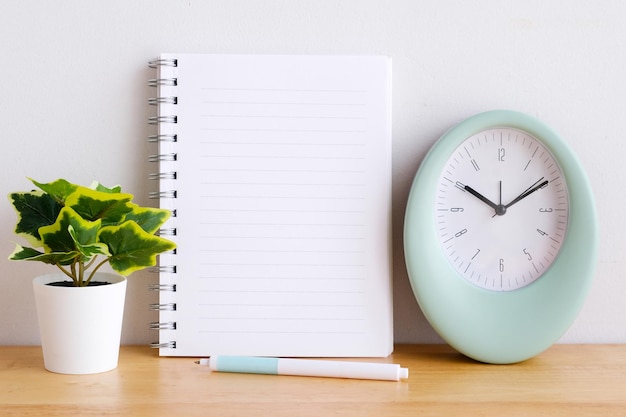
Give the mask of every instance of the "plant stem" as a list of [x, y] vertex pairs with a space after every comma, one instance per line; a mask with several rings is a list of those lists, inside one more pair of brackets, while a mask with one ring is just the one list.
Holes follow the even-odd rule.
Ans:
[[95, 262], [97, 258], [97, 256], [95, 256], [86, 264], [85, 269], [85, 270], [89, 269]]
[[91, 273], [90, 274], [86, 282], [86, 285], [88, 285], [91, 281], [93, 277], [99, 268], [109, 261], [109, 258], [105, 258], [105, 259], [95, 266]]
[[84, 286], [88, 285], [84, 282], [84, 276], [85, 270], [84, 263], [81, 261], [78, 262], [79, 272], [79, 278], [80, 286]]
[[80, 281], [76, 273], [76, 261], [74, 261], [71, 265], [71, 276], [74, 282], [75, 282], [75, 286], [80, 286]]
[[78, 285], [77, 281], [74, 275], [72, 275], [72, 273], [68, 271], [59, 264], [57, 262], [55, 265], [66, 275], [70, 278], [71, 278], [74, 283], [75, 286], [79, 286]]
[[77, 260], [70, 265], [71, 271], [69, 271], [60, 264], [58, 263], [55, 264], [63, 273], [73, 280], [75, 286], [88, 286], [98, 269], [108, 262], [110, 258], [106, 258], [97, 264], [91, 272], [86, 280], [84, 278], [85, 274], [90, 267], [95, 263], [96, 257], [94, 257], [87, 265]]

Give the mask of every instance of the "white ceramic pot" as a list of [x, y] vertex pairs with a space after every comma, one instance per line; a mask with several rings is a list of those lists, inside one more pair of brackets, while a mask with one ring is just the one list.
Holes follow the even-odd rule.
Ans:
[[107, 273], [97, 273], [93, 280], [110, 282], [110, 285], [83, 287], [61, 287], [45, 285], [52, 282], [70, 280], [65, 275], [59, 273], [40, 276], [34, 279], [33, 284], [43, 352], [45, 368], [51, 372], [67, 374], [89, 374], [109, 371], [117, 367], [118, 360], [127, 280], [123, 276]]

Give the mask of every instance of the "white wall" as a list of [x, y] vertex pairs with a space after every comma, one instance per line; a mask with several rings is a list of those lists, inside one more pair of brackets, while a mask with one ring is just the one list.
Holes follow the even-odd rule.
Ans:
[[[393, 128], [395, 329], [397, 342], [431, 342], [440, 340], [426, 323], [413, 298], [404, 267], [401, 242], [403, 214], [410, 181], [429, 146], [450, 126], [477, 112], [497, 108], [510, 108], [536, 115], [565, 136], [587, 170], [595, 192], [601, 224], [601, 246], [596, 278], [586, 306], [562, 342], [626, 342], [626, 280], [624, 209], [626, 196], [621, 188], [626, 181], [624, 126], [626, 115], [626, 1], [465, 0], [339, 0], [181, 1], [177, 0], [37, 1], [3, 1], [0, 7], [0, 135], [4, 148], [0, 153], [0, 195], [29, 187], [26, 175], [46, 182], [61, 177], [88, 184], [94, 178], [106, 184], [121, 184], [147, 205], [146, 194], [155, 188], [146, 178], [151, 169], [145, 158], [153, 149], [146, 143], [149, 89], [145, 81], [153, 75], [146, 62], [161, 52], [386, 54], [393, 58]], [[39, 342], [31, 285], [31, 277], [50, 268], [35, 264], [9, 262], [6, 258], [13, 249], [15, 216], [8, 202], [0, 205], [0, 317], [0, 344], [35, 344]], [[156, 278], [145, 271], [130, 277], [123, 342], [145, 344], [156, 338], [146, 327], [157, 317], [146, 308], [156, 295], [145, 290]]]

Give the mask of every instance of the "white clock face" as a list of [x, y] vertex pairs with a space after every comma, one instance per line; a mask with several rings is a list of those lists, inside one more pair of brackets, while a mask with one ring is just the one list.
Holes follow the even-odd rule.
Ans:
[[435, 199], [436, 228], [442, 250], [450, 263], [462, 277], [474, 285], [493, 291], [509, 291], [519, 289], [539, 279], [555, 260], [563, 243], [567, 229], [569, 203], [567, 186], [558, 162], [537, 138], [524, 131], [503, 127], [483, 131], [464, 140], [446, 162], [438, 182]]

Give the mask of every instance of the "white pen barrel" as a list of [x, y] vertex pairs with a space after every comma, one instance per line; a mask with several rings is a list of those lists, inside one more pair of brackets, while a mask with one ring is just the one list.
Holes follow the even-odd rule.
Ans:
[[402, 368], [397, 364], [390, 364], [359, 362], [290, 359], [281, 358], [278, 362], [278, 374], [284, 375], [329, 377], [386, 380], [397, 381], [402, 378], [408, 378], [408, 368]]

